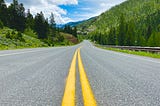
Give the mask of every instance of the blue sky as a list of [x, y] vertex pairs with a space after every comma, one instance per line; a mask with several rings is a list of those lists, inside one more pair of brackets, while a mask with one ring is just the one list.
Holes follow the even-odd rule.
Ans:
[[[122, 2], [127, 1], [125, 0], [19, 0], [20, 3], [23, 3], [26, 9], [30, 9], [32, 13], [32, 14], [36, 15], [35, 14], [41, 11], [45, 14], [45, 17], [49, 17], [51, 13], [52, 12], [53, 12], [57, 24], [65, 24], [63, 23], [78, 21], [88, 19], [92, 17], [100, 15], [103, 12], [111, 8], [111, 7], [121, 3]], [[8, 5], [13, 1], [11, 0], [5, 0]]]

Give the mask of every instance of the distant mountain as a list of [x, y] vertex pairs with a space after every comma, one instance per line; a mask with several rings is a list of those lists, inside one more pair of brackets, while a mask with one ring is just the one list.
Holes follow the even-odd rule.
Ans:
[[70, 22], [65, 24], [61, 24], [57, 25], [57, 27], [62, 28], [64, 28], [65, 25], [69, 25], [69, 26], [73, 27], [81, 25], [81, 23], [88, 21], [89, 21], [96, 18], [97, 17], [92, 17], [92, 18], [85, 20], [74, 22]]
[[83, 22], [84, 21], [79, 21], [75, 22], [70, 22], [66, 24], [61, 24], [57, 25], [57, 27], [62, 28], [64, 28], [65, 25], [70, 25], [68, 26], [74, 27]]
[[59, 28], [64, 28], [64, 24], [56, 24], [56, 27]]
[[76, 22], [70, 22], [64, 25], [70, 25], [68, 26], [74, 27], [78, 25], [84, 21], [80, 21]]

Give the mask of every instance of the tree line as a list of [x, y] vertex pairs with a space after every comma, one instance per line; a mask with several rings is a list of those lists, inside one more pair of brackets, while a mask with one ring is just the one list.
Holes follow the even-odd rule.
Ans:
[[[2, 28], [3, 26], [10, 27], [8, 28], [14, 29], [22, 33], [23, 32], [27, 31], [31, 31], [36, 33], [37, 37], [38, 38], [45, 41], [49, 43], [51, 43], [56, 40], [58, 42], [60, 42], [64, 40], [64, 38], [60, 33], [61, 30], [58, 28], [56, 28], [56, 24], [53, 13], [50, 14], [52, 15], [48, 18], [45, 18], [43, 12], [37, 13], [34, 17], [31, 13], [29, 9], [25, 13], [25, 9], [23, 4], [18, 2], [18, 0], [13, 0], [13, 3], [12, 3], [8, 6], [7, 7], [4, 1], [5, 0], [0, 0], [0, 27]], [[72, 34], [76, 35], [76, 32], [72, 31], [71, 35]]]
[[130, 21], [126, 21], [124, 14], [122, 14], [119, 18], [119, 23], [118, 27], [113, 27], [111, 26], [108, 31], [104, 32], [101, 32], [97, 30], [93, 32], [91, 32], [89, 38], [93, 40], [93, 41], [97, 41], [97, 43], [105, 45], [112, 45], [129, 46], [160, 46], [160, 24], [158, 16], [159, 18], [160, 16], [160, 10], [155, 13], [150, 15], [144, 20], [134, 21], [136, 20], [131, 19]]
[[72, 27], [69, 25], [65, 25], [63, 29], [63, 32], [71, 34], [75, 36], [76, 38], [77, 36], [77, 27], [75, 26], [76, 27]]
[[[160, 22], [160, 0], [128, 0], [118, 5], [117, 5], [113, 7], [109, 10], [103, 13], [99, 16], [94, 19], [92, 19], [83, 23], [82, 24], [79, 29], [83, 32], [85, 32], [89, 33], [89, 37], [93, 40], [98, 42], [97, 43], [105, 44], [118, 45], [123, 45], [142, 46], [160, 46], [160, 40], [159, 36], [160, 36], [159, 32]], [[84, 29], [83, 25], [84, 26], [86, 27]]]

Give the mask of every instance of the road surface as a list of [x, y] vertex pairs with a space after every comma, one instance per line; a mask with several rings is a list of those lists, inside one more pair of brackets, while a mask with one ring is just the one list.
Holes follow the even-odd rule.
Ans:
[[[89, 41], [85, 41], [75, 46], [67, 47], [43, 48], [2, 51], [0, 51], [0, 106], [60, 106], [68, 100], [73, 104], [71, 105], [83, 106], [83, 105], [87, 106], [87, 102], [92, 106], [156, 106], [160, 106], [160, 60], [144, 57], [126, 54], [105, 50], [94, 47]], [[75, 91], [74, 93], [70, 95], [69, 90]], [[65, 94], [69, 95], [65, 100]]]

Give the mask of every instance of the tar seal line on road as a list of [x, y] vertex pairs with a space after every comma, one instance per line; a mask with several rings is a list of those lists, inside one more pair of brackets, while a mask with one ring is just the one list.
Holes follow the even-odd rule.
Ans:
[[62, 102], [62, 106], [75, 106], [75, 92], [76, 86], [75, 88], [76, 80], [76, 63], [77, 53], [77, 49], [75, 53], [76, 54], [74, 54], [72, 62], [70, 67], [68, 76], [65, 89], [63, 98]]
[[76, 65], [77, 53], [78, 55], [78, 66], [80, 78], [80, 80], [82, 91], [84, 106], [97, 106], [97, 104], [93, 93], [86, 74], [85, 71], [82, 61], [80, 53], [80, 48], [78, 48], [75, 53], [73, 57], [72, 62], [70, 67], [69, 72], [66, 83], [64, 94], [62, 101], [62, 106], [75, 106], [75, 98], [76, 82]]
[[91, 87], [89, 83], [89, 81], [86, 74], [82, 61], [80, 51], [80, 47], [78, 50], [78, 64], [80, 76], [80, 80], [81, 84], [82, 92], [84, 104], [84, 106], [97, 106], [97, 104], [93, 93]]
[[29, 53], [40, 52], [38, 51], [27, 51], [23, 52], [20, 52], [7, 54], [0, 54], [0, 57], [9, 56], [22, 54]]

